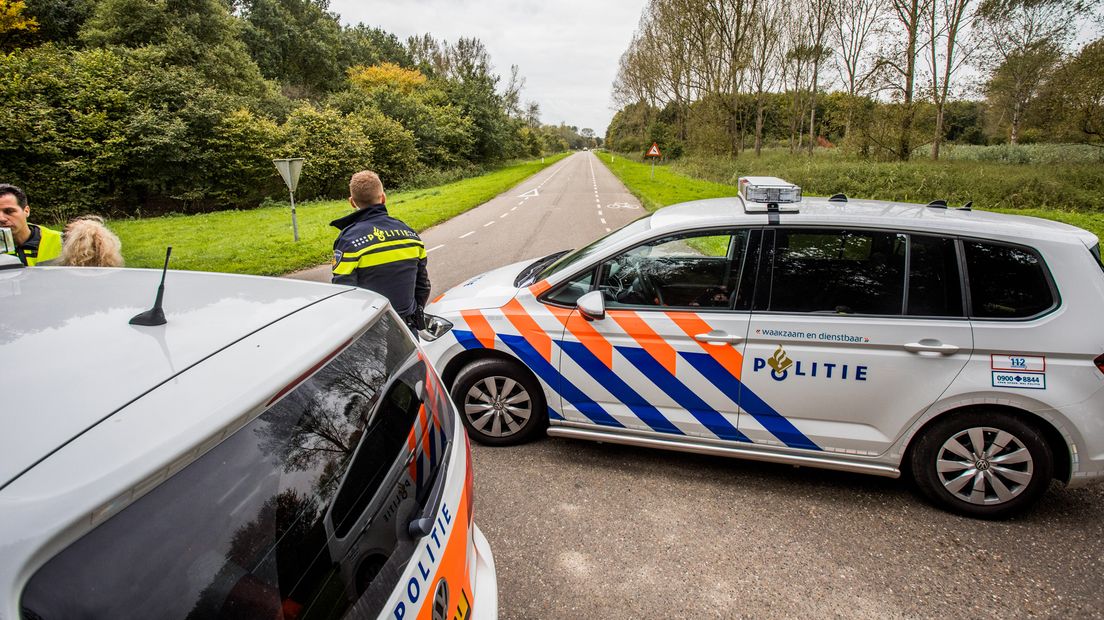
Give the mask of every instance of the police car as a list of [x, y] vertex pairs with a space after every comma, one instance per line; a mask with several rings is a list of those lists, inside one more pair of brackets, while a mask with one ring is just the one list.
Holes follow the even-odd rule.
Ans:
[[1083, 230], [1050, 221], [949, 207], [941, 200], [927, 205], [801, 196], [801, 188], [772, 177], [741, 178], [738, 196], [674, 205], [636, 221], [585, 248], [491, 271], [451, 289], [429, 306], [425, 350], [442, 375], [474, 440], [493, 445], [516, 444], [541, 434], [794, 464], [896, 477], [909, 473], [931, 501], [965, 515], [995, 518], [1021, 511], [1040, 499], [1053, 478], [1074, 487], [1104, 476], [1104, 281], [1098, 238]]
[[162, 271], [20, 266], [0, 269], [0, 374], [4, 379], [0, 449], [0, 617], [5, 618], [449, 618], [495, 618], [498, 589], [490, 546], [472, 519], [472, 470], [469, 444], [449, 398], [405, 325], [381, 296], [360, 289], [279, 279], [182, 272], [167, 273], [163, 307], [147, 313]]

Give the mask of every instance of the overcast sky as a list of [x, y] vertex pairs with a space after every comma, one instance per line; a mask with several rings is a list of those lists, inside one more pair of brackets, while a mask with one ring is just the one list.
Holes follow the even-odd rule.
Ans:
[[480, 38], [486, 46], [497, 73], [507, 80], [511, 64], [516, 64], [526, 80], [521, 101], [536, 101], [540, 105], [542, 122], [546, 124], [566, 124], [592, 128], [601, 137], [613, 114], [610, 95], [620, 56], [627, 49], [646, 0], [483, 0], [404, 0], [388, 2], [365, 2], [361, 0], [331, 0], [330, 9], [339, 14], [345, 24], [365, 23], [395, 34], [404, 42], [408, 36], [429, 32], [437, 38], [453, 42], [461, 36]]

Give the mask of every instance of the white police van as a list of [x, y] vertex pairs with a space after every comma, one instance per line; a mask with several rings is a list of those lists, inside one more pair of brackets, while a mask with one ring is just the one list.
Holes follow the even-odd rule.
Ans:
[[472, 519], [472, 473], [469, 444], [450, 400], [408, 329], [381, 296], [359, 289], [279, 279], [169, 271], [161, 326], [155, 310], [133, 325], [132, 315], [150, 306], [161, 271], [22, 266], [0, 269], [0, 374], [4, 382], [0, 440], [0, 618], [426, 618], [494, 618], [497, 614], [497, 583], [490, 547]]
[[948, 207], [943, 201], [924, 205], [802, 197], [800, 188], [772, 177], [741, 178], [738, 197], [698, 201], [661, 209], [582, 249], [506, 267], [475, 277], [433, 301], [425, 348], [447, 384], [473, 439], [495, 445], [519, 443], [546, 430], [551, 435], [821, 467], [893, 477], [909, 472], [928, 497], [948, 509], [977, 517], [1001, 517], [1036, 503], [1054, 479], [1076, 486], [1104, 476], [1104, 278], [1098, 239], [1086, 231], [1055, 222]]

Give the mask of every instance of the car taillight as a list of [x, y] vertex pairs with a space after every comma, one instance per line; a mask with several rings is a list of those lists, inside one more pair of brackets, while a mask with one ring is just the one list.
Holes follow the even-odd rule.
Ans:
[[1104, 354], [1102, 354], [1096, 358], [1095, 358], [1094, 362], [1097, 368], [1104, 374]]

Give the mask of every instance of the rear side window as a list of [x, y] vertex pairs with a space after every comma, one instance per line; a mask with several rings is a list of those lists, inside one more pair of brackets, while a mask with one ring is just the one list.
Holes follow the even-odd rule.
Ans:
[[872, 231], [777, 229], [770, 284], [765, 294], [756, 293], [755, 309], [767, 311], [840, 314], [900, 315], [903, 306], [907, 237], [900, 233]]
[[1102, 260], [1101, 250], [1099, 243], [1090, 250], [1098, 265], [1104, 272], [1104, 260]]
[[[370, 330], [275, 405], [187, 467], [51, 559], [31, 579], [21, 601], [27, 618], [118, 617], [163, 618], [329, 618], [342, 616], [363, 593], [382, 602], [387, 597], [374, 594], [381, 589], [390, 592], [398, 575], [412, 552], [405, 525], [419, 508], [414, 498], [425, 495], [422, 484], [440, 464], [448, 436], [441, 424], [452, 424], [428, 404], [423, 408], [418, 394], [426, 394], [427, 371], [401, 326], [385, 314]], [[408, 464], [411, 445], [427, 446], [432, 455], [417, 455], [416, 465]]]
[[1044, 263], [1036, 251], [1024, 247], [975, 241], [963, 241], [964, 245], [971, 302], [971, 316], [979, 318], [1025, 318], [1037, 315], [1055, 306], [1055, 300]]

